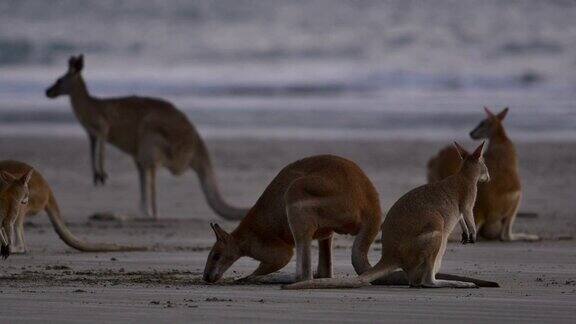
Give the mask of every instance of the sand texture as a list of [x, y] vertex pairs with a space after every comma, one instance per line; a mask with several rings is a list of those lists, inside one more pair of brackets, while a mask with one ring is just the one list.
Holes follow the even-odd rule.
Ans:
[[[88, 158], [88, 140], [81, 138], [0, 138], [1, 159], [17, 159], [34, 165], [51, 184], [64, 216], [75, 234], [89, 240], [152, 246], [152, 251], [128, 253], [80, 253], [66, 246], [55, 234], [46, 216], [42, 214], [30, 219], [25, 230], [30, 253], [23, 255], [12, 255], [0, 266], [0, 322], [10, 323], [39, 321], [66, 322], [164, 322], [215, 321], [254, 322], [258, 321], [363, 322], [441, 321], [466, 322], [573, 322], [576, 317], [576, 234], [576, 143], [518, 143], [525, 192], [521, 210], [538, 212], [538, 218], [524, 218], [517, 221], [516, 230], [540, 234], [545, 240], [534, 243], [480, 242], [474, 245], [449, 244], [442, 271], [498, 281], [502, 288], [462, 290], [375, 286], [352, 290], [304, 291], [282, 291], [278, 285], [234, 285], [230, 279], [250, 273], [257, 265], [253, 260], [242, 259], [229, 270], [223, 283], [208, 286], [202, 282], [201, 275], [209, 249], [214, 239], [208, 223], [216, 220], [226, 229], [233, 229], [236, 224], [219, 219], [208, 207], [192, 171], [176, 179], [165, 170], [159, 173], [158, 186], [160, 221], [97, 222], [88, 220], [88, 215], [106, 211], [136, 215], [138, 192], [136, 169], [129, 157], [108, 146], [106, 164], [109, 180], [105, 187], [93, 187]], [[224, 196], [235, 205], [250, 206], [282, 167], [298, 158], [321, 153], [337, 154], [355, 160], [373, 181], [380, 194], [383, 208], [387, 208], [406, 191], [424, 182], [426, 160], [446, 143], [430, 142], [365, 141], [229, 140], [220, 139], [208, 141]], [[337, 236], [335, 243], [335, 273], [339, 276], [353, 275], [350, 259], [351, 237]], [[378, 245], [374, 243], [371, 257], [372, 263], [379, 258]], [[293, 261], [282, 272], [287, 275], [294, 272]]]

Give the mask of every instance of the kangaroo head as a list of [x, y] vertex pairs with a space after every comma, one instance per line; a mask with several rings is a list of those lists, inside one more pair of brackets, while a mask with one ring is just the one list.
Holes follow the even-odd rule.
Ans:
[[477, 140], [490, 138], [494, 131], [501, 127], [502, 127], [502, 122], [506, 116], [508, 112], [508, 108], [504, 108], [501, 112], [497, 114], [493, 114], [487, 107], [483, 107], [487, 116], [484, 120], [481, 121], [475, 129], [470, 132], [470, 137]]
[[[21, 207], [28, 204], [28, 199], [29, 193], [28, 184], [33, 173], [33, 168], [24, 175], [20, 177], [17, 177], [10, 173], [5, 171], [0, 171], [0, 221], [4, 224], [5, 220], [14, 221], [19, 213]], [[10, 238], [6, 236], [7, 242], [2, 242], [4, 246], [10, 244]]]
[[233, 236], [225, 231], [217, 224], [210, 224], [215, 233], [217, 240], [210, 252], [206, 264], [203, 277], [204, 281], [212, 283], [217, 281], [222, 277], [226, 270], [228, 270], [233, 263], [241, 257], [241, 253], [237, 243]]
[[460, 156], [463, 161], [463, 167], [462, 167], [477, 173], [479, 175], [478, 180], [480, 182], [487, 182], [491, 179], [486, 165], [484, 161], [483, 154], [483, 149], [485, 142], [482, 142], [475, 150], [472, 154], [468, 153], [465, 149], [456, 142], [454, 142], [456, 148]]
[[78, 57], [71, 56], [68, 63], [68, 70], [64, 75], [57, 79], [55, 83], [46, 90], [46, 96], [49, 98], [55, 98], [61, 95], [68, 95], [72, 92], [73, 83], [81, 77], [80, 74], [83, 68], [84, 64], [83, 55], [76, 56]]

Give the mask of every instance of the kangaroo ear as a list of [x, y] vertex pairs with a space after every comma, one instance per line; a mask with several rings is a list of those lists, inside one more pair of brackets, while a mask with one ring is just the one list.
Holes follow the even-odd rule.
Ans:
[[19, 179], [19, 182], [25, 186], [28, 186], [28, 184], [34, 172], [34, 169], [30, 169], [28, 172]]
[[459, 155], [462, 160], [466, 159], [466, 157], [470, 155], [462, 146], [455, 141], [454, 144], [455, 147]]
[[14, 182], [19, 179], [17, 178], [12, 174], [6, 171], [0, 171], [0, 180], [4, 183], [10, 183]]
[[76, 59], [74, 56], [71, 56], [68, 61], [68, 65], [69, 69], [73, 69], [75, 65]]
[[83, 54], [80, 54], [80, 55], [76, 57], [72, 56], [70, 57], [68, 62], [69, 70], [74, 73], [77, 73], [82, 71], [84, 65]]
[[497, 116], [500, 121], [504, 120], [504, 119], [506, 116], [508, 112], [509, 108], [508, 107], [504, 108], [500, 113], [499, 112]]
[[490, 109], [485, 106], [484, 105], [484, 110], [487, 116], [489, 117], [493, 117], [495, 116], [490, 110]]
[[224, 230], [217, 224], [215, 223], [211, 223], [211, 228], [214, 230], [217, 240], [223, 242], [228, 242], [231, 237], [229, 233], [228, 233]]
[[81, 72], [83, 70], [84, 64], [84, 58], [83, 54], [79, 54], [81, 55], [77, 56], [75, 67], [75, 68], [77, 72]]
[[473, 158], [476, 160], [480, 159], [480, 156], [481, 158], [483, 152], [482, 152], [485, 142], [483, 141], [476, 149], [473, 153], [472, 155], [472, 159]]

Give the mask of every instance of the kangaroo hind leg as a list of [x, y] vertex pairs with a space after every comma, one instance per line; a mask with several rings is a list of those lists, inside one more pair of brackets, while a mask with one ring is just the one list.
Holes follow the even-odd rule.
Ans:
[[317, 271], [315, 277], [318, 278], [331, 278], [333, 274], [332, 257], [332, 236], [328, 237], [328, 238], [318, 241], [319, 247], [319, 251], [318, 266]]
[[539, 236], [533, 234], [521, 233], [512, 233], [512, 227], [514, 223], [515, 219], [517, 215], [520, 203], [520, 198], [519, 196], [514, 205], [510, 210], [505, 217], [503, 221], [502, 230], [500, 237], [501, 240], [510, 242], [513, 241], [536, 241], [541, 240]]
[[308, 280], [312, 279], [311, 248], [311, 242], [318, 227], [320, 216], [318, 212], [321, 202], [316, 194], [322, 182], [322, 178], [312, 177], [303, 177], [292, 182], [285, 194], [286, 213], [288, 221], [293, 237], [296, 248], [296, 281]]
[[147, 218], [157, 219], [156, 189], [156, 183], [155, 179], [156, 173], [154, 167], [148, 167], [136, 162], [139, 176], [140, 192], [140, 211], [143, 216]]
[[[412, 269], [406, 269], [408, 274], [411, 285], [426, 288], [442, 288], [446, 287], [453, 288], [479, 288], [474, 282], [468, 282], [453, 280], [437, 279], [436, 276], [440, 267], [444, 252], [446, 241], [442, 236], [438, 235], [437, 236], [430, 238], [427, 247], [423, 247], [430, 250], [424, 253], [425, 257], [423, 262], [416, 272]], [[415, 282], [417, 280], [420, 282]]]
[[460, 281], [454, 280], [450, 280], [436, 279], [432, 271], [427, 271], [422, 286], [422, 287], [427, 288], [479, 288], [475, 283], [471, 282]]

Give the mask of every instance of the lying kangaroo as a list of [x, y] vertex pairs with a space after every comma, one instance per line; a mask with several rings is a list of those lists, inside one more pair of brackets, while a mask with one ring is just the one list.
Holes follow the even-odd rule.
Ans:
[[[297, 258], [296, 281], [312, 279], [312, 270], [310, 245], [312, 240], [318, 240], [319, 248], [319, 260], [316, 276], [322, 278], [332, 278], [332, 233], [356, 235], [352, 249], [352, 264], [358, 275], [370, 269], [368, 258], [368, 251], [380, 228], [382, 214], [377, 191], [362, 170], [354, 162], [332, 155], [321, 155], [306, 158], [290, 164], [276, 176], [247, 215], [232, 233], [227, 233], [216, 224], [212, 225], [217, 239], [208, 257], [204, 272], [204, 280], [208, 282], [217, 282], [232, 264], [241, 257], [248, 256], [261, 262], [258, 267], [252, 274], [240, 280], [254, 280], [281, 269], [291, 260], [295, 245]], [[384, 280], [380, 284], [407, 284], [408, 280], [400, 273]], [[496, 284], [466, 277], [457, 277], [483, 285], [492, 286]], [[452, 278], [457, 276], [438, 274], [439, 277]]]
[[346, 279], [320, 279], [296, 283], [283, 287], [287, 289], [335, 288], [358, 287], [368, 285], [373, 281], [385, 277], [400, 268], [406, 272], [410, 286], [418, 287], [428, 287], [437, 288], [441, 287], [470, 288], [477, 287], [476, 283], [451, 280], [439, 280], [436, 276], [440, 268], [448, 238], [457, 222], [463, 230], [463, 243], [474, 243], [476, 239], [476, 230], [472, 213], [477, 190], [477, 181], [489, 181], [489, 174], [482, 157], [482, 144], [470, 155], [456, 143], [456, 145], [464, 162], [459, 172], [441, 181], [416, 188], [404, 195], [391, 207], [382, 225], [382, 256], [377, 264], [357, 277]]
[[42, 210], [46, 211], [56, 232], [66, 244], [81, 251], [90, 252], [125, 251], [132, 251], [145, 250], [147, 248], [123, 246], [112, 244], [98, 244], [81, 241], [72, 234], [61, 217], [57, 202], [48, 184], [41, 175], [30, 166], [22, 162], [6, 160], [0, 162], [0, 212], [1, 226], [0, 230], [1, 248], [0, 255], [6, 259], [10, 253], [23, 253], [27, 250], [24, 238], [24, 222], [26, 217], [35, 215]]
[[140, 207], [143, 214], [157, 218], [155, 172], [158, 167], [165, 166], [175, 175], [180, 175], [190, 168], [196, 171], [210, 207], [218, 214], [226, 219], [235, 220], [241, 219], [248, 211], [230, 206], [223, 199], [219, 191], [207, 148], [200, 136], [184, 114], [178, 110], [170, 103], [159, 99], [133, 96], [129, 97], [102, 99], [91, 96], [81, 74], [83, 67], [83, 55], [69, 58], [68, 71], [46, 90], [47, 97], [55, 98], [61, 95], [69, 95], [73, 110], [77, 118], [86, 130], [90, 141], [91, 161], [94, 183], [96, 185], [105, 183], [107, 176], [104, 170], [104, 152], [105, 142], [109, 142], [124, 152], [132, 156], [139, 172], [141, 199]]
[[[486, 163], [492, 179], [490, 182], [479, 184], [478, 195], [474, 208], [475, 220], [480, 235], [487, 239], [499, 239], [503, 241], [510, 241], [521, 240], [532, 241], [539, 240], [538, 236], [530, 234], [512, 232], [512, 226], [517, 215], [522, 193], [521, 184], [518, 168], [518, 160], [514, 145], [508, 137], [502, 123], [508, 112], [508, 108], [495, 115], [488, 108], [484, 108], [487, 116], [469, 135], [474, 139], [489, 139], [489, 143], [484, 155]], [[428, 182], [437, 181], [457, 172], [461, 162], [456, 151], [450, 147], [446, 147], [428, 162]]]

